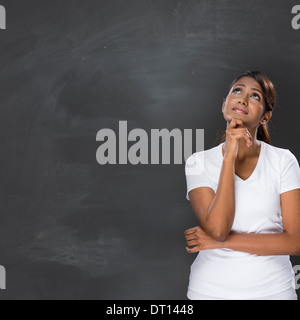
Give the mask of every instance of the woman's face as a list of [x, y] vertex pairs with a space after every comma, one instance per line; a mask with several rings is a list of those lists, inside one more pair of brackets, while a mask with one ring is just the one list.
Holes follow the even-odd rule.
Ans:
[[264, 113], [265, 108], [265, 104], [260, 84], [254, 79], [250, 77], [244, 77], [239, 79], [231, 89], [226, 99], [223, 104], [222, 110], [224, 118], [227, 122], [231, 122], [232, 118], [237, 118], [242, 120], [247, 128], [250, 129], [257, 127]]

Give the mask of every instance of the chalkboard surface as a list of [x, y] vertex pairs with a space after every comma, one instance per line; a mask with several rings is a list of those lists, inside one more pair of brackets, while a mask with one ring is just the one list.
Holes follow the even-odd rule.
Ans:
[[[0, 205], [0, 264], [6, 268], [6, 290], [0, 291], [1, 299], [186, 299], [190, 266], [196, 256], [186, 254], [183, 231], [198, 224], [187, 199], [184, 164], [130, 165], [100, 165], [96, 159], [96, 152], [101, 143], [96, 140], [97, 131], [107, 127], [118, 133], [119, 121], [127, 121], [128, 131], [141, 127], [148, 133], [153, 129], [205, 129], [205, 148], [213, 147], [226, 125], [221, 112], [222, 101], [234, 76], [247, 70], [262, 70], [276, 83], [280, 107], [274, 112], [270, 127], [272, 144], [289, 149], [300, 159], [300, 150], [298, 141], [300, 108], [299, 84], [300, 30], [294, 30], [291, 24], [294, 1], [268, 0], [261, 1], [215, 0], [71, 0], [35, 0], [9, 1], [1, 0], [0, 5], [6, 8], [6, 30], [0, 30], [0, 125], [1, 138]], [[292, 257], [293, 266], [300, 264], [299, 258]]]

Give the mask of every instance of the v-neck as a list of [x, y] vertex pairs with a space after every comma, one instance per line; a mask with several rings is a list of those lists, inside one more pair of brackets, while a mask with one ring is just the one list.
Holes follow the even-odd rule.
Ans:
[[[240, 177], [235, 173], [235, 176], [236, 180], [240, 181], [244, 183], [251, 181], [255, 176], [256, 175], [258, 170], [261, 165], [261, 164], [265, 149], [265, 143], [262, 141], [260, 141], [261, 145], [260, 151], [256, 165], [250, 176], [247, 179], [243, 179]], [[223, 155], [222, 148], [225, 142], [221, 144], [220, 145], [220, 152], [222, 159], [224, 158]]]

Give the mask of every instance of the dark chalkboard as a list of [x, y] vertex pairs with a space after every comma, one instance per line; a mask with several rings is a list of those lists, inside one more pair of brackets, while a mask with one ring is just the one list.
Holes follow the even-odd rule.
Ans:
[[[186, 299], [190, 266], [196, 256], [186, 254], [183, 231], [198, 224], [187, 199], [184, 164], [112, 165], [101, 166], [96, 160], [96, 151], [101, 143], [95, 139], [97, 132], [106, 127], [118, 132], [119, 121], [127, 121], [129, 131], [139, 127], [149, 134], [152, 129], [205, 129], [205, 148], [216, 146], [216, 139], [226, 128], [221, 111], [222, 101], [234, 76], [247, 70], [262, 70], [276, 83], [280, 107], [274, 112], [270, 127], [272, 144], [289, 149], [300, 159], [298, 119], [300, 115], [299, 79], [300, 31], [292, 28], [292, 11], [295, 1], [181, 0], [44, 0], [0, 1], [0, 5], [6, 9], [6, 29], [0, 30], [0, 130], [1, 134], [0, 213], [0, 265], [5, 266], [7, 279], [6, 290], [0, 291], [0, 299]], [[300, 264], [299, 258], [292, 257], [293, 265]]]

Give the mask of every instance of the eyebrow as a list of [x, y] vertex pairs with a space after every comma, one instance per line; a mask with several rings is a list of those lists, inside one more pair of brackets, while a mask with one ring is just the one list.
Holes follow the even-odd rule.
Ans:
[[[251, 88], [251, 89], [259, 92], [263, 95], [263, 94], [259, 89], [255, 88]], [[241, 86], [246, 87], [246, 85], [242, 84], [238, 84], [234, 85], [234, 87], [237, 86]]]

